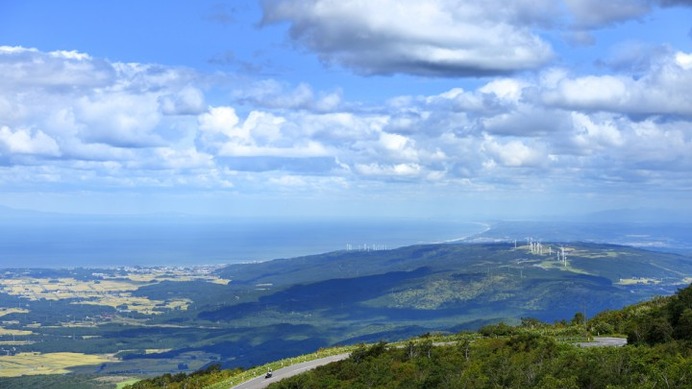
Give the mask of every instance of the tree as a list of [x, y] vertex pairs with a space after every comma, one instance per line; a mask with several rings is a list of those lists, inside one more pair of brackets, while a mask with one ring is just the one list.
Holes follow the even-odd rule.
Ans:
[[583, 313], [581, 312], [576, 312], [574, 316], [571, 321], [571, 324], [574, 325], [583, 325], [585, 322], [585, 317]]
[[692, 340], [692, 308], [686, 308], [681, 314], [674, 329], [674, 333], [673, 334], [676, 339]]

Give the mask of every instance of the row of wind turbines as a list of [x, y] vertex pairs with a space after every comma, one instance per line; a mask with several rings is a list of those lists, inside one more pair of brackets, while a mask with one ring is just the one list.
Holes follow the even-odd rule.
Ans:
[[[526, 238], [527, 244], [531, 253], [535, 255], [546, 255], [553, 256], [553, 251], [552, 246], [545, 246], [539, 241], [534, 241], [533, 238]], [[556, 259], [558, 262], [562, 262], [565, 267], [567, 267], [567, 255], [564, 246], [561, 246], [556, 252]], [[518, 248], [516, 239], [514, 242], [514, 249]]]

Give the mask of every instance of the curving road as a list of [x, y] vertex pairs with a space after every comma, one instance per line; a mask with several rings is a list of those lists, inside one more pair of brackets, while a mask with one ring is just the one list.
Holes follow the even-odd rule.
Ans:
[[255, 389], [266, 388], [271, 383], [276, 382], [282, 379], [294, 376], [323, 365], [348, 358], [351, 353], [344, 353], [297, 364], [285, 367], [274, 371], [272, 377], [267, 379], [263, 375], [230, 388], [232, 389]]

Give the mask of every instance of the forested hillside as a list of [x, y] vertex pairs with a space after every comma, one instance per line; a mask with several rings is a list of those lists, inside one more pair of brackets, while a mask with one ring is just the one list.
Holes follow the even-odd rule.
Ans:
[[[502, 323], [485, 326], [477, 332], [464, 332], [451, 336], [441, 337], [428, 334], [393, 345], [381, 342], [368, 346], [359, 346], [348, 358], [273, 384], [269, 388], [295, 389], [300, 388], [548, 388], [692, 388], [692, 284], [669, 297], [661, 297], [622, 309], [602, 312], [589, 321], [578, 311], [571, 320], [548, 324], [532, 318], [523, 318], [519, 326], [509, 326]], [[160, 388], [203, 388], [216, 378], [235, 373], [213, 370], [207, 373], [160, 377], [135, 384], [132, 389]], [[590, 347], [587, 341], [596, 334], [626, 333], [630, 344], [623, 347]]]
[[499, 325], [489, 326], [479, 330], [483, 337], [478, 339], [459, 341], [454, 344], [433, 347], [430, 340], [411, 341], [405, 348], [387, 347], [382, 343], [354, 352], [350, 358], [274, 384], [270, 388], [471, 388], [602, 388], [611, 387], [634, 388], [692, 388], [692, 285], [667, 298], [660, 298], [620, 310], [600, 313], [591, 323], [581, 323], [582, 317], [575, 315], [572, 325], [583, 326], [590, 333], [597, 331], [625, 331], [630, 345], [623, 347], [578, 347], [565, 343], [559, 343], [553, 333], [564, 324], [546, 326], [531, 320], [524, 320], [522, 326], [514, 328]]

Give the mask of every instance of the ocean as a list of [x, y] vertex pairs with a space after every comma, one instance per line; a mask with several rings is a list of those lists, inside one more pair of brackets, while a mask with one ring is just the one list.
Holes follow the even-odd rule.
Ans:
[[121, 218], [91, 220], [86, 218], [9, 221], [0, 221], [0, 268], [38, 268], [148, 266], [182, 266], [215, 265], [261, 261], [315, 254], [348, 249], [387, 249], [422, 243], [435, 243], [459, 240], [485, 231], [488, 227], [481, 223], [402, 219], [377, 221], [341, 220], [230, 220], [163, 217], [143, 219]]

